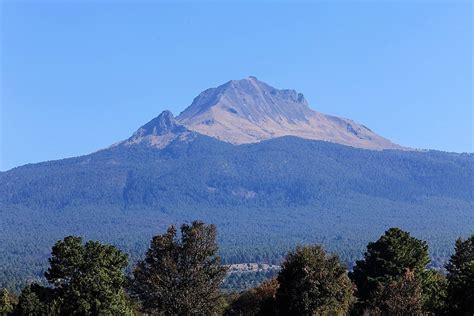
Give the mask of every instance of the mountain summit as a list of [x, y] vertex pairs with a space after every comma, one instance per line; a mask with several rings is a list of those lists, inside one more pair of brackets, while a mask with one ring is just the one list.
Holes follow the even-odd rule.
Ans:
[[218, 87], [208, 89], [198, 95], [189, 107], [184, 110], [178, 117], [174, 118], [171, 112], [165, 111], [155, 118], [140, 128], [128, 139], [120, 143], [126, 145], [143, 144], [159, 148], [163, 148], [176, 139], [184, 140], [193, 139], [196, 135], [201, 134], [237, 145], [252, 143], [284, 136], [294, 136], [306, 139], [327, 141], [359, 148], [376, 150], [391, 149], [406, 149], [376, 134], [367, 127], [351, 120], [328, 115], [312, 110], [303, 94], [294, 90], [284, 89], [277, 89], [251, 76], [241, 80], [232, 80]]
[[[224, 115], [228, 113], [234, 117], [244, 119], [252, 123], [257, 124], [270, 120], [277, 120], [284, 118], [294, 124], [305, 121], [307, 116], [311, 114], [307, 102], [302, 94], [292, 90], [278, 90], [263, 82], [259, 81], [254, 77], [250, 77], [240, 80], [232, 80], [216, 88], [212, 88], [202, 92], [184, 112], [177, 118], [184, 123], [198, 121], [205, 114], [211, 112]], [[224, 110], [224, 114], [219, 112]]]
[[349, 119], [341, 118], [320, 113], [312, 110], [303, 95], [294, 90], [283, 89], [279, 90], [253, 77], [240, 80], [232, 80], [216, 88], [207, 89], [194, 99], [193, 103], [177, 117], [177, 121], [193, 131], [235, 144], [255, 143], [260, 141], [283, 136], [294, 136], [307, 139], [327, 141], [361, 148], [378, 150], [387, 149], [402, 149], [404, 148], [376, 134], [366, 127]]

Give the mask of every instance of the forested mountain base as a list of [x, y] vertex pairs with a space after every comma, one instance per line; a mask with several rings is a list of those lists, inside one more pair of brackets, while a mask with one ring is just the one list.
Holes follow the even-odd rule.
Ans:
[[45, 269], [51, 244], [67, 235], [73, 234], [116, 245], [129, 254], [131, 263], [143, 254], [150, 237], [171, 224], [199, 219], [219, 226], [220, 251], [224, 263], [257, 262], [279, 263], [288, 250], [299, 244], [318, 243], [330, 251], [339, 254], [342, 260], [350, 266], [361, 256], [365, 245], [389, 227], [396, 226], [409, 231], [417, 237], [429, 242], [433, 266], [442, 267], [452, 251], [453, 241], [460, 236], [466, 236], [474, 232], [473, 171], [474, 155], [433, 152], [370, 151], [322, 142], [286, 137], [249, 145], [234, 146], [202, 135], [189, 142], [175, 141], [162, 150], [146, 147], [115, 147], [86, 156], [25, 166], [0, 173], [0, 274], [1, 286], [17, 288], [26, 280], [39, 278]]
[[99, 240], [113, 244], [129, 254], [130, 262], [134, 262], [143, 255], [150, 237], [165, 228], [168, 224], [192, 220], [194, 213], [199, 218], [215, 224], [221, 228], [219, 236], [220, 250], [224, 263], [245, 263], [250, 262], [280, 264], [288, 250], [299, 244], [319, 243], [340, 256], [342, 261], [350, 267], [362, 254], [367, 242], [374, 239], [392, 224], [397, 225], [412, 232], [417, 237], [428, 241], [433, 267], [442, 268], [452, 252], [454, 240], [459, 236], [465, 236], [472, 232], [461, 219], [466, 218], [465, 214], [453, 214], [453, 212], [439, 212], [430, 219], [422, 217], [423, 209], [417, 212], [416, 208], [406, 208], [397, 212], [396, 216], [390, 216], [389, 212], [371, 212], [355, 214], [302, 210], [289, 210], [277, 212], [279, 217], [274, 215], [274, 211], [260, 210], [257, 215], [249, 210], [224, 210], [209, 213], [215, 216], [206, 216], [199, 212], [188, 212], [189, 217], [183, 215], [177, 219], [161, 212], [132, 210], [109, 210], [101, 207], [99, 211], [83, 209], [79, 211], [73, 210], [50, 213], [51, 217], [26, 209], [12, 207], [7, 209], [19, 218], [10, 217], [9, 224], [2, 232], [0, 252], [0, 286], [19, 289], [26, 280], [35, 280], [41, 277], [46, 268], [51, 244], [71, 233], [81, 235], [88, 239]]

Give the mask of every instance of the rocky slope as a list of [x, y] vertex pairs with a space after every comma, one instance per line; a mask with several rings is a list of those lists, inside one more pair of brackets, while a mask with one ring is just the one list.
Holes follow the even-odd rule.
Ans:
[[320, 113], [312, 110], [303, 95], [293, 90], [279, 90], [253, 77], [240, 80], [232, 80], [218, 87], [206, 90], [194, 99], [193, 103], [177, 117], [177, 121], [190, 130], [234, 144], [245, 144], [285, 136], [295, 136], [306, 139], [327, 141], [360, 148], [380, 150], [385, 149], [406, 149], [376, 134], [368, 128], [349, 119], [341, 118]]
[[157, 117], [138, 129], [131, 137], [124, 141], [115, 145], [123, 145], [127, 146], [140, 144], [158, 148], [164, 148], [174, 140], [178, 139], [183, 141], [193, 139], [196, 135], [196, 133], [189, 130], [184, 126], [180, 124], [178, 124], [170, 111], [164, 111]]

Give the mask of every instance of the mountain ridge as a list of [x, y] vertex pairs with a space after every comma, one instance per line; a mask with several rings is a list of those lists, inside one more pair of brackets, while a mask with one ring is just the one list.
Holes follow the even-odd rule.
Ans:
[[[354, 147], [375, 150], [391, 149], [406, 150], [412, 150], [396, 144], [378, 135], [365, 126], [352, 120], [325, 114], [312, 110], [303, 94], [291, 89], [277, 89], [266, 83], [259, 80], [255, 77], [251, 76], [245, 79], [229, 81], [217, 87], [206, 89], [194, 98], [193, 102], [175, 118], [172, 125], [182, 125], [190, 132], [198, 133], [237, 145], [253, 143], [284, 136], [294, 136], [306, 139], [326, 141]], [[176, 136], [176, 131], [166, 137], [162, 135], [154, 135], [148, 138], [150, 145], [160, 147], [165, 146]], [[148, 125], [153, 125], [155, 118], [137, 131], [143, 130]], [[127, 142], [130, 144], [136, 143], [141, 136]]]

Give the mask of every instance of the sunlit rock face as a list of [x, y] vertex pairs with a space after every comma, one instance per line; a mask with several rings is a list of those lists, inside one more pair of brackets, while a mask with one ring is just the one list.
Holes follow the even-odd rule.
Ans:
[[376, 134], [368, 128], [349, 119], [341, 118], [320, 113], [311, 109], [304, 95], [294, 90], [283, 89], [279, 90], [252, 77], [240, 80], [232, 80], [216, 88], [207, 89], [196, 97], [190, 106], [183, 111], [176, 119], [170, 111], [164, 111], [160, 115], [141, 127], [128, 139], [118, 144], [128, 146], [140, 144], [158, 148], [163, 148], [175, 140], [193, 140], [198, 133], [237, 145], [253, 143], [284, 136], [294, 136], [306, 139], [327, 141], [359, 148], [376, 150], [391, 149], [397, 149], [408, 150]]
[[366, 127], [349, 119], [335, 117], [314, 111], [309, 106], [303, 95], [294, 90], [279, 90], [252, 77], [240, 80], [232, 80], [218, 87], [206, 90], [194, 99], [193, 103], [176, 118], [177, 122], [185, 126], [190, 130], [234, 144], [246, 144], [283, 136], [295, 136], [307, 139], [328, 141], [360, 148], [380, 150], [385, 149], [406, 149], [376, 134]]

